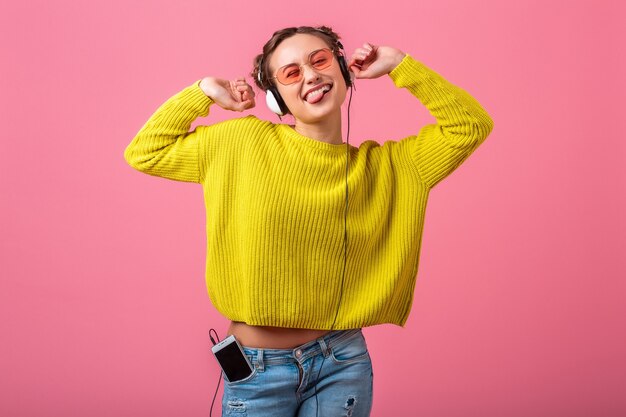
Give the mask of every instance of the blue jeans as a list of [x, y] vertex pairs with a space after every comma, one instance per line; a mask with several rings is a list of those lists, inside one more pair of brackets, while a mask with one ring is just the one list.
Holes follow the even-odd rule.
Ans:
[[271, 416], [276, 417], [325, 417], [348, 416], [356, 417], [369, 416], [372, 404], [373, 375], [371, 362], [364, 337], [360, 329], [341, 331], [333, 331], [320, 338], [292, 349], [262, 349], [243, 347], [254, 368], [253, 373], [245, 379], [231, 383], [224, 377], [224, 391], [222, 403], [222, 416], [251, 417]]

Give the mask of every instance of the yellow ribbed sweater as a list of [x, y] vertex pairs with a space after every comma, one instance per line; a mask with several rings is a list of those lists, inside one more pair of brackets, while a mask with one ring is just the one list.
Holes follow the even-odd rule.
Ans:
[[[417, 135], [379, 145], [376, 141], [365, 141], [357, 148], [350, 146], [350, 155], [347, 265], [345, 279], [341, 288], [344, 263], [344, 221], [346, 145], [332, 145], [300, 135], [291, 126], [269, 122], [248, 116], [190, 130], [191, 123], [198, 117], [207, 115], [212, 102], [195, 83], [165, 102], [148, 121], [125, 150], [125, 158], [132, 167], [151, 175], [202, 184], [205, 198], [207, 243], [206, 284], [211, 302], [228, 319], [258, 325], [318, 329], [349, 329], [385, 323], [404, 325], [410, 311], [416, 279], [426, 204], [430, 189], [462, 163], [492, 130], [493, 121], [474, 98], [408, 55], [389, 75], [397, 87], [405, 87], [428, 108], [438, 123], [423, 127]], [[332, 327], [338, 305], [339, 310], [336, 322]]]

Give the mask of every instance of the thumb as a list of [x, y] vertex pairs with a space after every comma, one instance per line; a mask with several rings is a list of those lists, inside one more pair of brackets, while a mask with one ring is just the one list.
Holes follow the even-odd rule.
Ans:
[[354, 74], [356, 78], [361, 78], [362, 71], [359, 66], [355, 65], [353, 65], [349, 67], [350, 69]]

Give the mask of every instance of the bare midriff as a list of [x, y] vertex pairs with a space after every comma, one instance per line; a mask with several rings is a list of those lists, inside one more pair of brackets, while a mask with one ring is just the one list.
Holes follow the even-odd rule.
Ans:
[[236, 322], [232, 321], [228, 331], [228, 335], [234, 335], [241, 345], [252, 348], [275, 349], [291, 349], [316, 339], [328, 333], [328, 330], [299, 329], [264, 326], [252, 326], [242, 322]]

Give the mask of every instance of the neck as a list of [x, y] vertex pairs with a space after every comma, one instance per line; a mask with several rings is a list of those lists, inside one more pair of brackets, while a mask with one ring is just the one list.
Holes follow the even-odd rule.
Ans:
[[342, 135], [341, 114], [340, 110], [333, 115], [326, 117], [320, 121], [309, 123], [296, 119], [294, 129], [295, 131], [304, 136], [327, 143], [337, 145], [343, 144]]

